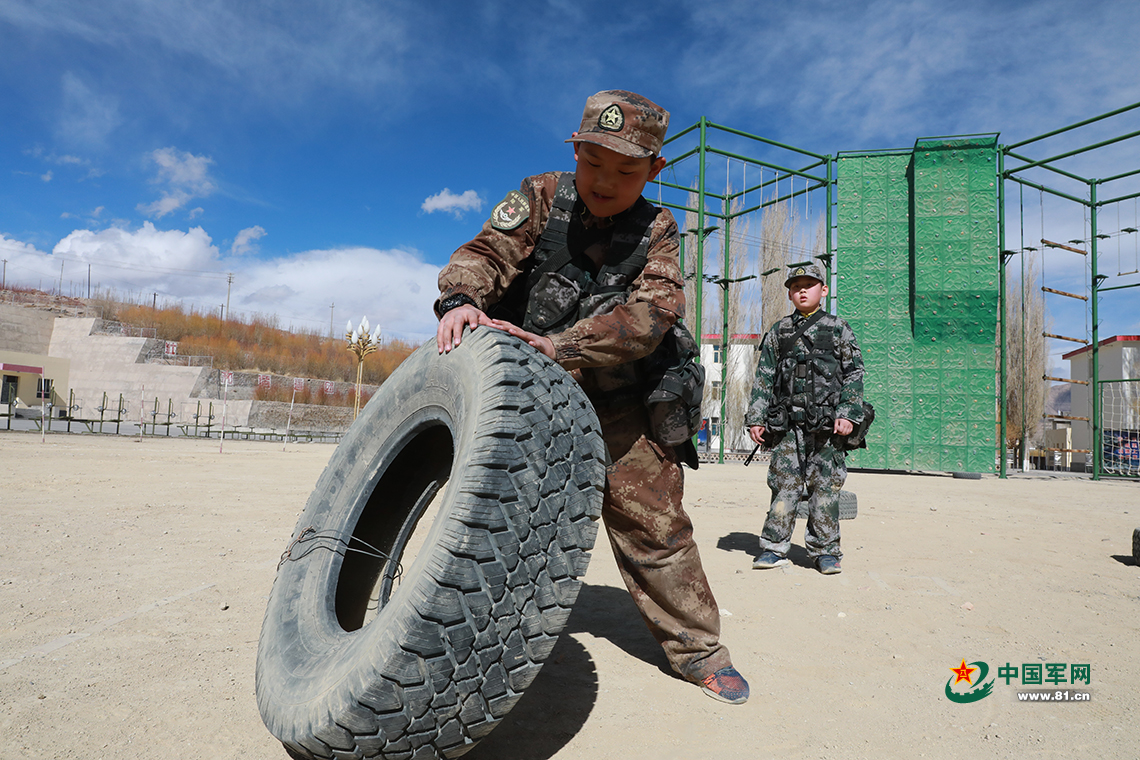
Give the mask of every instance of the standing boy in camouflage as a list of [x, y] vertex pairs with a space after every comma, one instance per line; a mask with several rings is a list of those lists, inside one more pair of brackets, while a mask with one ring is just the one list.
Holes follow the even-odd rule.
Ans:
[[577, 169], [571, 174], [557, 172], [528, 177], [495, 208], [479, 236], [456, 251], [439, 276], [437, 344], [441, 353], [457, 348], [464, 329], [499, 328], [528, 342], [574, 375], [595, 406], [612, 463], [607, 469], [602, 515], [622, 576], [650, 631], [664, 649], [672, 668], [716, 699], [736, 704], [746, 701], [749, 690], [719, 638], [719, 611], [701, 564], [689, 517], [682, 508], [683, 479], [678, 450], [655, 439], [645, 403], [647, 384], [646, 366], [684, 312], [684, 298], [678, 260], [678, 231], [672, 214], [645, 201], [641, 191], [667, 164], [660, 155], [669, 113], [637, 94], [607, 90], [588, 98], [579, 130], [571, 136]]
[[822, 574], [841, 573], [841, 559], [838, 497], [847, 475], [845, 439], [863, 419], [863, 364], [856, 338], [847, 321], [820, 310], [820, 302], [829, 292], [819, 265], [809, 262], [790, 265], [785, 285], [796, 310], [771, 328], [762, 341], [750, 406], [744, 421], [752, 441], [772, 449], [767, 481], [771, 491], [771, 506], [760, 537], [760, 554], [752, 566], [759, 570], [785, 565], [801, 493], [806, 489], [808, 513], [805, 541], [809, 556]]

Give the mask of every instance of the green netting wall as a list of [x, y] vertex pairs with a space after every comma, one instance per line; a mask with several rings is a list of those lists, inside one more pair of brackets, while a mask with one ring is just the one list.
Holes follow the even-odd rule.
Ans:
[[866, 368], [865, 391], [877, 414], [866, 448], [850, 455], [850, 466], [901, 470], [995, 472], [997, 447], [996, 348], [999, 302], [999, 252], [995, 138], [919, 140], [913, 151], [846, 155], [838, 159], [838, 302], [840, 314], [850, 322], [859, 338]]

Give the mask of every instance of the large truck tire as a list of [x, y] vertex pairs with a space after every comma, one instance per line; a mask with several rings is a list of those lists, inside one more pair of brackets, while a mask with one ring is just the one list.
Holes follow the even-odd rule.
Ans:
[[538, 352], [502, 331], [479, 327], [449, 354], [439, 355], [432, 339], [402, 363], [364, 408], [330, 459], [303, 511], [279, 566], [262, 627], [256, 666], [256, 697], [264, 723], [292, 758], [454, 758], [466, 753], [502, 719], [536, 676], [566, 622], [586, 571], [600, 516], [606, 455], [594, 409], [572, 377]]

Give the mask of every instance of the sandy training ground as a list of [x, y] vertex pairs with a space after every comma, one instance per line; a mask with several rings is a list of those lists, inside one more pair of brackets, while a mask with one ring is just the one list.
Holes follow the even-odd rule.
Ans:
[[[688, 472], [686, 501], [723, 619], [723, 638], [753, 689], [746, 706], [721, 705], [672, 675], [623, 588], [605, 540], [601, 539], [568, 626], [541, 674], [503, 724], [466, 757], [476, 760], [691, 758], [1137, 758], [1140, 754], [1140, 570], [1131, 559], [1132, 531], [1140, 525], [1140, 483], [1062, 477], [962, 480], [945, 477], [853, 473], [847, 486], [859, 496], [859, 517], [842, 523], [843, 574], [825, 578], [808, 566], [797, 523], [791, 566], [767, 571], [749, 569], [767, 506], [764, 465], [725, 464]], [[254, 698], [254, 663], [262, 616], [279, 557], [333, 446], [227, 441], [222, 454], [217, 441], [33, 434], [0, 432], [0, 758], [285, 758], [260, 721]], [[947, 698], [946, 684], [962, 661], [987, 663], [993, 693], [970, 704]], [[1062, 691], [1071, 698], [1061, 703], [1022, 702], [1019, 691]], [[1022, 683], [1024, 665], [1041, 666], [1042, 685]], [[1088, 666], [1088, 682], [1070, 683], [1073, 666]], [[1007, 664], [1019, 670], [1017, 678], [997, 677]]]

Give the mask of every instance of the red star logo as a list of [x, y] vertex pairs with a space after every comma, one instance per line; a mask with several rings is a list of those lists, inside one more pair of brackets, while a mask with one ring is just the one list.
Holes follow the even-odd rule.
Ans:
[[512, 206], [508, 206], [505, 210], [507, 214], [512, 215], [515, 213], [515, 208]]
[[974, 671], [979, 669], [977, 668], [968, 667], [963, 658], [960, 668], [949, 668], [956, 676], [954, 683], [955, 685], [961, 681], [966, 681], [968, 685], [972, 685], [971, 674]]

